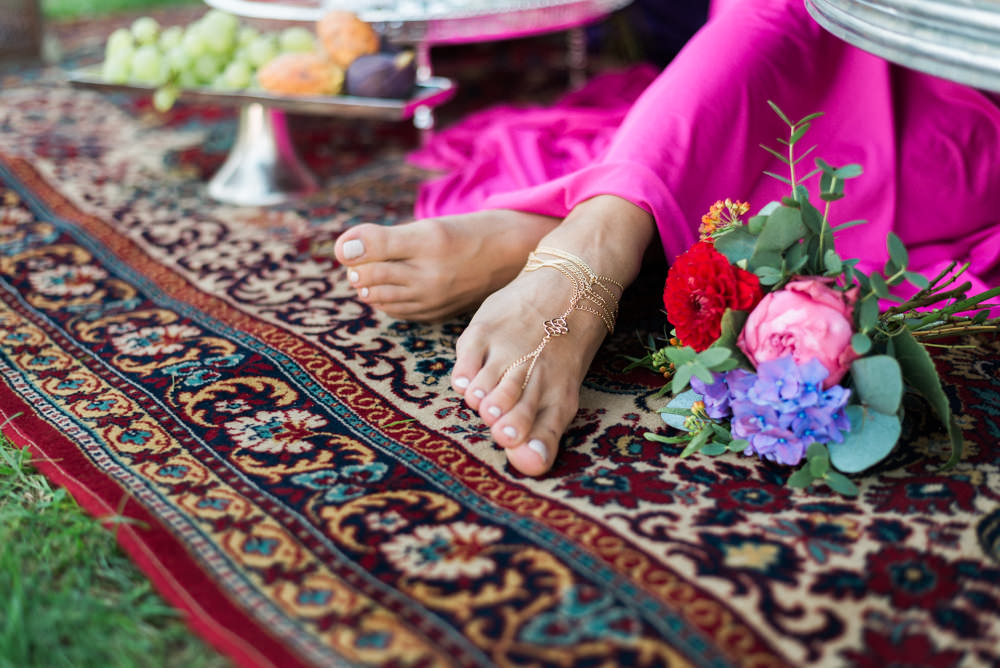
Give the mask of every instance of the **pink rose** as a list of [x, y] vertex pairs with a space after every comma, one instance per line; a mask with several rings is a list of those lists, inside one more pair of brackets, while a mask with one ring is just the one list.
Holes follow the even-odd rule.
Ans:
[[827, 388], [839, 382], [857, 355], [849, 343], [853, 333], [853, 312], [858, 293], [857, 286], [845, 292], [831, 288], [827, 279], [808, 278], [789, 282], [783, 289], [767, 294], [750, 314], [738, 340], [738, 346], [756, 367], [762, 362], [791, 355], [797, 364], [803, 364], [815, 358], [830, 371], [822, 386]]

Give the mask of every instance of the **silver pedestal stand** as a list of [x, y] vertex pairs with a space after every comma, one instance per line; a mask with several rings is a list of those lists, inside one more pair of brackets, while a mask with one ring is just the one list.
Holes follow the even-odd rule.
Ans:
[[240, 205], [269, 206], [307, 195], [318, 190], [318, 182], [296, 153], [289, 134], [285, 112], [259, 103], [250, 103], [240, 107], [236, 140], [225, 162], [208, 183], [207, 190], [210, 196], [222, 202]]

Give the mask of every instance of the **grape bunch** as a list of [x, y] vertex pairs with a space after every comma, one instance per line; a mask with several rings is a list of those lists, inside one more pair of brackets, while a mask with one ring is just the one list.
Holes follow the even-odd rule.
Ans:
[[154, 17], [144, 16], [136, 19], [129, 28], [120, 28], [111, 33], [107, 39], [101, 73], [102, 78], [110, 83], [154, 87], [153, 104], [158, 111], [170, 110], [182, 89], [205, 88], [221, 92], [233, 92], [257, 87], [256, 75], [258, 70], [282, 54], [315, 52], [317, 48], [317, 39], [313, 31], [299, 25], [288, 26], [280, 30], [266, 31], [242, 23], [234, 15], [213, 8], [186, 26], [161, 27]]

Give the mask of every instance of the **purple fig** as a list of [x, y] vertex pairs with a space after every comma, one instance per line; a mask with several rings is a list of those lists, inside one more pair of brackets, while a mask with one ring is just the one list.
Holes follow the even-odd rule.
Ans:
[[353, 96], [384, 98], [407, 98], [413, 93], [416, 77], [416, 69], [412, 50], [396, 53], [387, 53], [383, 52], [360, 56], [351, 63], [346, 73], [346, 93]]

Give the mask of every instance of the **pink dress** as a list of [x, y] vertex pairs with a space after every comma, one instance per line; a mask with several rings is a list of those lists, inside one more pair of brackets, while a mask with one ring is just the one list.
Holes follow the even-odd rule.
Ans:
[[[500, 108], [478, 114], [438, 134], [427, 147], [411, 156], [415, 163], [446, 172], [422, 188], [415, 213], [420, 218], [485, 208], [513, 209], [563, 217], [579, 202], [600, 194], [619, 195], [653, 214], [668, 262], [694, 242], [701, 217], [714, 201], [728, 197], [751, 202], [751, 212], [787, 193], [789, 187], [762, 173], [767, 170], [787, 175], [786, 167], [758, 146], [778, 146], [777, 137], [787, 138], [787, 129], [766, 103], [772, 99], [793, 121], [821, 110], [800, 147], [818, 146], [801, 164], [802, 172], [811, 171], [814, 155], [834, 165], [861, 163], [865, 174], [846, 183], [846, 197], [831, 206], [832, 223], [864, 218], [869, 224], [845, 230], [836, 241], [842, 257], [860, 257], [870, 269], [886, 259], [885, 234], [893, 229], [910, 248], [912, 268], [932, 277], [951, 260], [968, 261], [977, 291], [1000, 283], [1000, 107], [984, 92], [891, 64], [834, 37], [813, 21], [799, 0], [715, 0], [708, 22], [660, 74], [645, 68], [603, 76], [549, 109]], [[816, 205], [818, 184], [815, 179], [805, 182]]]

